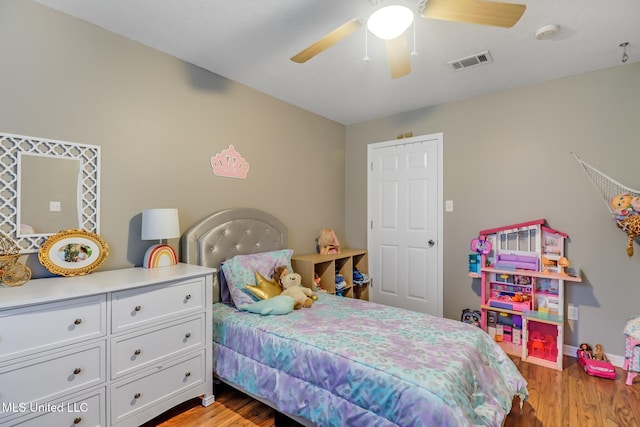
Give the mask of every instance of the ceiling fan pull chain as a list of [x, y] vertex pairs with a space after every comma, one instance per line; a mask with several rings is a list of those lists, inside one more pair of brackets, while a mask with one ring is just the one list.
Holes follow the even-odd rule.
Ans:
[[413, 49], [411, 53], [412, 56], [417, 56], [418, 54], [416, 47], [416, 24], [414, 20], [413, 27]]
[[363, 57], [363, 61], [369, 61], [370, 59], [370, 57], [368, 55], [368, 29], [365, 29], [365, 56]]

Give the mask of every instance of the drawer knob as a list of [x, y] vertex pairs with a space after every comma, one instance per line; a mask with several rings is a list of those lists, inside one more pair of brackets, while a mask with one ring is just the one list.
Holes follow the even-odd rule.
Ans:
[[185, 374], [185, 377], [189, 377], [191, 376], [191, 372], [189, 371], [188, 370]]
[[185, 298], [186, 300], [190, 300], [191, 298], [191, 294], [187, 294]]
[[76, 368], [75, 370], [74, 368], [73, 374], [76, 375], [80, 374], [82, 370], [81, 368]]
[[135, 393], [134, 398], [135, 399], [139, 399], [141, 397], [141, 393]]
[[139, 312], [141, 310], [141, 306], [139, 305], [137, 306], [135, 306], [134, 311]]
[[75, 424], [76, 425], [81, 423], [82, 419], [81, 417], [77, 417], [73, 420], [73, 424]]
[[74, 324], [76, 325], [80, 325], [82, 323], [82, 319], [81, 318], [77, 318], [76, 320], [75, 318]]
[[191, 333], [189, 332], [185, 334], [185, 338], [190, 338], [191, 337]]
[[137, 349], [134, 351], [134, 356], [135, 354], [137, 356], [141, 354], [141, 350], [139, 349]]

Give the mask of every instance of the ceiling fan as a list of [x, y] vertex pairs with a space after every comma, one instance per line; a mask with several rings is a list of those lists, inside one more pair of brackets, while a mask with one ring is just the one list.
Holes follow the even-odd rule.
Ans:
[[[509, 28], [517, 23], [526, 9], [526, 5], [482, 0], [418, 0], [415, 8], [418, 14], [427, 18]], [[398, 78], [411, 73], [410, 56], [406, 32], [413, 23], [415, 11], [400, 2], [392, 2], [392, 4], [383, 3], [381, 7], [374, 11], [366, 21], [368, 30], [386, 42], [386, 47], [392, 78]], [[360, 19], [352, 19], [329, 33], [292, 57], [291, 60], [298, 63], [304, 63], [348, 36], [360, 28], [364, 22]], [[378, 5], [381, 0], [370, 0], [372, 4]]]

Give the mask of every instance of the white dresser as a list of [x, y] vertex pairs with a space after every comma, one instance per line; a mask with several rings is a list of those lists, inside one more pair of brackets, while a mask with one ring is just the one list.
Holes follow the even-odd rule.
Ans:
[[78, 277], [59, 277], [33, 280], [18, 288], [0, 288], [0, 426], [138, 426], [182, 402], [202, 395], [202, 404], [206, 406], [213, 403], [211, 306], [214, 269], [184, 264], [152, 269], [135, 268], [100, 272]]

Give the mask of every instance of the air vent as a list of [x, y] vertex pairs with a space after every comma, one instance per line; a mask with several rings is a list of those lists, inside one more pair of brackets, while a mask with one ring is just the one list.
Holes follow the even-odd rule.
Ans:
[[453, 67], [454, 70], [460, 70], [471, 67], [491, 62], [494, 62], [488, 50], [480, 53], [470, 56], [447, 62], [449, 64]]

